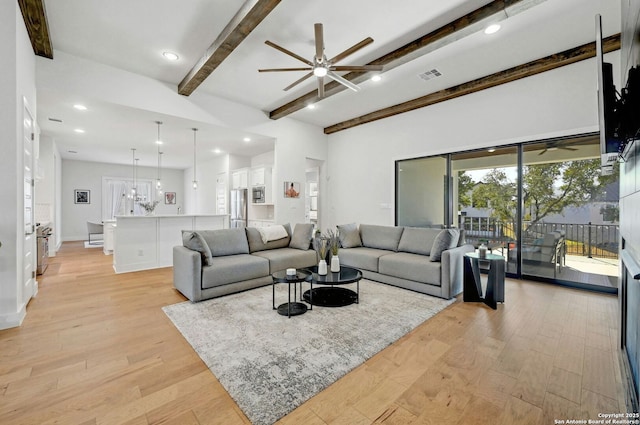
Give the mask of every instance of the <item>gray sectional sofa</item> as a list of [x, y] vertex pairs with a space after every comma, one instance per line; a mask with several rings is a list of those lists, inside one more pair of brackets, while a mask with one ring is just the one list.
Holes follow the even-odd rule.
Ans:
[[365, 278], [447, 299], [451, 298], [463, 291], [463, 257], [465, 253], [474, 251], [474, 245], [464, 244], [464, 238], [457, 229], [442, 229], [382, 226], [361, 224], [359, 228], [354, 224], [338, 226], [342, 248], [339, 252], [340, 264], [357, 268], [361, 270]]
[[[173, 250], [173, 278], [176, 289], [193, 302], [221, 296], [270, 284], [272, 273], [289, 268], [305, 268], [318, 264], [318, 257], [310, 247], [313, 229], [312, 224], [297, 224], [293, 232], [289, 225], [284, 225], [287, 237], [265, 242], [258, 228], [240, 228], [204, 231], [183, 231], [183, 246], [175, 246]], [[340, 264], [360, 268], [365, 278], [448, 299], [453, 297], [462, 291], [463, 273], [463, 254], [475, 250], [472, 245], [459, 245], [460, 235], [456, 229], [437, 229], [350, 224], [338, 227], [342, 247], [339, 252]]]
[[297, 224], [292, 234], [289, 224], [285, 225], [287, 236], [277, 240], [264, 242], [258, 228], [239, 228], [204, 231], [183, 231], [183, 246], [174, 246], [173, 251], [173, 279], [175, 288], [193, 302], [221, 296], [266, 285], [272, 283], [271, 274], [287, 268], [305, 268], [317, 264], [316, 252], [309, 248], [314, 226], [310, 224]]

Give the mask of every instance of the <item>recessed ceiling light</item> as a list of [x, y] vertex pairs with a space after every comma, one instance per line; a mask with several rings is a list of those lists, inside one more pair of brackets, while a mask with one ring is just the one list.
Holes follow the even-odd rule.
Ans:
[[212, 151], [216, 154], [220, 154], [222, 151], [219, 149], [217, 148]]
[[165, 51], [164, 53], [163, 51], [163, 56], [168, 60], [173, 61], [177, 61], [179, 58], [179, 56], [173, 52]]
[[73, 130], [77, 133], [85, 133], [85, 130], [81, 129], [77, 128], [79, 129], [75, 129]]
[[74, 107], [74, 108], [78, 110], [83, 110], [81, 111], [87, 110], [87, 107], [81, 104], [76, 104], [72, 106]]
[[493, 34], [500, 30], [501, 26], [498, 24], [492, 24], [488, 26], [484, 31], [485, 34]]
[[377, 82], [382, 80], [381, 76], [376, 74], [377, 75], [372, 76], [371, 79], [372, 81]]
[[311, 103], [312, 104], [308, 104], [307, 107], [309, 109], [315, 109], [316, 105], [315, 107], [315, 104]]
[[157, 140], [155, 143], [159, 145], [161, 145], [164, 143], [160, 140]]
[[247, 137], [246, 137], [242, 140], [245, 142], [250, 142], [251, 140], [251, 138]]

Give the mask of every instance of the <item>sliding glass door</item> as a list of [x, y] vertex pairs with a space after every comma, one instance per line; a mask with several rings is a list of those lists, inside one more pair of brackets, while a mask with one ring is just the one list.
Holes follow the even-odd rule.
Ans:
[[455, 189], [453, 203], [458, 217], [455, 226], [465, 230], [466, 241], [477, 246], [484, 243], [492, 253], [502, 255], [508, 263], [507, 273], [512, 274], [517, 272], [515, 261], [509, 261], [515, 257], [520, 221], [518, 214], [518, 150], [516, 146], [510, 146], [476, 151], [451, 154], [451, 170]]
[[549, 281], [608, 292], [615, 292], [618, 273], [618, 223], [619, 209], [618, 172], [607, 176], [600, 175], [599, 142], [597, 133], [496, 148], [454, 153], [448, 155], [396, 161], [396, 223], [400, 225], [421, 226], [441, 225], [464, 229], [467, 241], [477, 247], [484, 242], [493, 253], [505, 257], [507, 275]]

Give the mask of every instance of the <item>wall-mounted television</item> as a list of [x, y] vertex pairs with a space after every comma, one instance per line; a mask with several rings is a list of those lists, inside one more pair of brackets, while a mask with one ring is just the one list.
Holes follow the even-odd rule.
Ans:
[[608, 170], [603, 169], [603, 172], [613, 171], [613, 164], [617, 161], [619, 156], [624, 148], [624, 140], [619, 136], [618, 132], [619, 124], [618, 97], [615, 86], [613, 82], [613, 65], [604, 61], [602, 22], [601, 15], [596, 15], [596, 35], [595, 39], [598, 82], [598, 113], [600, 133], [600, 142], [601, 166], [612, 170]]
[[640, 67], [636, 66], [629, 70], [625, 87], [618, 93], [613, 82], [613, 65], [604, 61], [603, 37], [602, 28], [602, 19], [600, 15], [596, 15], [596, 56], [598, 76], [598, 110], [600, 133], [601, 164], [603, 174], [612, 174], [614, 163], [619, 160], [624, 161], [635, 141], [640, 138], [640, 80]]

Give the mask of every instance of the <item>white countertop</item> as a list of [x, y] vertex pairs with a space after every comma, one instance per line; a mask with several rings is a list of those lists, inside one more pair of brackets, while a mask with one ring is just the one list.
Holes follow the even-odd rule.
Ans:
[[116, 219], [130, 219], [151, 218], [169, 218], [192, 217], [229, 217], [229, 214], [182, 214], [178, 215], [176, 214], [156, 214], [154, 215], [140, 215], [134, 216], [130, 215], [116, 216]]

